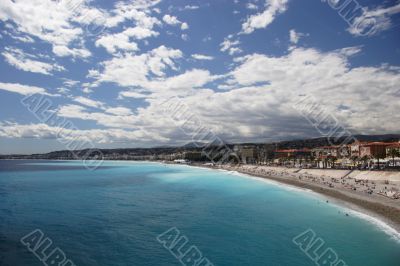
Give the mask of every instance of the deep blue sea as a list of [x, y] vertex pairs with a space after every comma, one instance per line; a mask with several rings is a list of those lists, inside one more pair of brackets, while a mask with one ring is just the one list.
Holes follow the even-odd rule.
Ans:
[[[312, 193], [274, 183], [227, 172], [183, 166], [141, 162], [105, 162], [96, 171], [89, 171], [78, 161], [0, 161], [0, 265], [44, 265], [40, 258], [45, 259], [57, 247], [64, 252], [66, 258], [77, 265], [195, 265], [173, 254], [173, 241], [182, 238], [175, 247], [175, 254], [182, 254], [193, 246], [201, 253], [201, 266], [212, 265], [286, 265], [293, 266], [316, 265], [311, 258], [317, 258], [328, 250], [333, 251], [344, 264], [338, 265], [383, 266], [400, 266], [400, 239], [391, 230], [332, 203], [322, 196]], [[38, 250], [30, 252], [20, 239], [36, 229], [43, 233], [43, 238], [29, 238]], [[299, 238], [308, 250], [303, 251], [292, 240], [307, 230], [314, 233], [313, 237]], [[53, 242], [46, 250], [42, 242], [46, 237]], [[175, 228], [160, 238], [163, 242], [158, 241], [156, 237], [171, 228]], [[43, 256], [36, 257], [35, 252], [43, 252]]]

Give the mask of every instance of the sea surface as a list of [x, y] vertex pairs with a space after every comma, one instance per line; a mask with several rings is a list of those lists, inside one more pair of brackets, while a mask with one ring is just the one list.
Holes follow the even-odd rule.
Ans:
[[[168, 165], [146, 162], [105, 162], [95, 171], [88, 171], [80, 161], [16, 161], [0, 161], [0, 265], [44, 265], [40, 258], [44, 258], [56, 247], [63, 251], [66, 257], [77, 266], [84, 265], [194, 265], [184, 261], [168, 249], [172, 236], [184, 237], [186, 244], [182, 245], [181, 255], [193, 245], [201, 254], [203, 266], [208, 262], [214, 265], [316, 265], [312, 259], [321, 255], [326, 250], [332, 251], [347, 265], [400, 266], [400, 238], [394, 231], [378, 222], [334, 204], [317, 194], [234, 173], [176, 165]], [[44, 234], [41, 241], [47, 237], [52, 243], [48, 249], [41, 247], [44, 256], [38, 256], [21, 242], [21, 238], [37, 229]], [[304, 243], [320, 238], [323, 244], [319, 249], [315, 248], [304, 252], [292, 239], [308, 230], [315, 235], [312, 239], [301, 238]], [[156, 237], [171, 228], [170, 232], [160, 238], [165, 242], [160, 243]], [[39, 243], [39, 238], [31, 239], [31, 243]]]

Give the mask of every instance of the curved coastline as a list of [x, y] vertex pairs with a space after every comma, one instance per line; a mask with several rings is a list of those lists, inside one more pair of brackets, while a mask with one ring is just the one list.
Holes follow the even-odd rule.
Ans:
[[343, 193], [339, 191], [325, 187], [300, 181], [299, 180], [272, 176], [262, 175], [251, 173], [237, 169], [233, 169], [216, 167], [195, 164], [189, 166], [213, 170], [217, 170], [236, 173], [239, 176], [255, 178], [261, 181], [266, 180], [282, 185], [292, 187], [306, 193], [314, 193], [320, 196], [329, 198], [334, 204], [341, 208], [343, 208], [350, 213], [374, 225], [400, 243], [400, 209], [390, 206], [383, 205], [382, 203], [370, 201], [356, 197], [352, 197], [349, 193]]
[[382, 230], [387, 234], [395, 239], [400, 243], [400, 235], [399, 226], [392, 222], [387, 218], [382, 215], [379, 215], [361, 206], [330, 195], [314, 191], [313, 189], [296, 186], [292, 184], [288, 184], [266, 177], [261, 177], [235, 171], [238, 176], [249, 178], [256, 180], [263, 181], [267, 181], [268, 183], [278, 185], [284, 188], [288, 188], [305, 193], [310, 193], [321, 198], [324, 200], [328, 198], [330, 203], [332, 203], [346, 212], [350, 213], [372, 224]]
[[[230, 172], [242, 177], [255, 179], [261, 181], [267, 181], [276, 185], [280, 185], [287, 188], [291, 188], [306, 193], [312, 193], [318, 196], [329, 198], [336, 206], [343, 208], [362, 219], [371, 223], [400, 242], [400, 208], [395, 208], [391, 206], [387, 206], [378, 202], [364, 200], [351, 195], [351, 193], [345, 193], [315, 184], [307, 183], [294, 179], [257, 174], [241, 170], [233, 167], [225, 166], [225, 168], [209, 166], [199, 164], [185, 165], [168, 162], [146, 161], [134, 161], [138, 163], [142, 162], [169, 165], [176, 165], [197, 168], [220, 171], [226, 172]], [[110, 162], [132, 163], [132, 161], [118, 160], [107, 160]], [[45, 160], [48, 161], [59, 161], [57, 160]], [[74, 160], [63, 160], [66, 161], [76, 161]]]

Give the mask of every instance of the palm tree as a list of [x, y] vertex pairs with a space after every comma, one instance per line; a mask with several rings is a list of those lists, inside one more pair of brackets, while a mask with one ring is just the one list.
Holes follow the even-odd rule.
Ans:
[[364, 167], [369, 159], [369, 157], [365, 155], [366, 156], [364, 156], [361, 158], [363, 162], [363, 167]]
[[309, 159], [310, 165], [314, 165], [313, 164], [315, 160], [315, 159], [314, 155], [310, 155]]
[[394, 168], [395, 164], [395, 160], [394, 158], [398, 156], [400, 156], [400, 151], [398, 149], [394, 148], [390, 148], [388, 152], [388, 155], [392, 157], [392, 164]]
[[384, 159], [386, 157], [384, 155], [380, 154], [376, 155], [375, 157], [377, 160], [378, 165], [378, 169], [380, 169], [380, 159]]
[[352, 156], [351, 159], [353, 163], [353, 168], [355, 166], [356, 162], [358, 159], [358, 157], [356, 156]]
[[332, 157], [334, 156], [330, 157], [331, 163], [331, 168], [335, 168], [335, 164], [337, 160], [337, 157]]

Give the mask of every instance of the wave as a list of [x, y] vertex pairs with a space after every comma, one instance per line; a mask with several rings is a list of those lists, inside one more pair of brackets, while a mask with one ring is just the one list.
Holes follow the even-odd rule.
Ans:
[[[333, 197], [333, 205], [347, 212], [352, 214], [357, 217], [363, 219], [363, 220], [372, 224], [389, 236], [396, 241], [400, 243], [400, 232], [399, 232], [389, 224], [381, 219], [374, 216], [370, 214], [365, 213], [360, 210], [356, 210], [356, 208], [350, 208], [347, 203]], [[265, 183], [274, 185], [289, 191], [293, 191], [311, 194], [315, 197], [322, 198], [330, 197], [316, 192], [310, 189], [297, 187], [293, 185], [282, 183], [278, 181], [273, 180], [261, 177], [254, 176], [249, 174], [243, 173], [236, 171], [221, 169], [215, 169], [232, 175], [263, 182]]]
[[364, 213], [360, 211], [343, 206], [338, 206], [357, 217], [362, 219], [372, 224], [388, 235], [393, 239], [400, 243], [400, 232], [399, 232], [394, 228], [390, 225], [384, 221], [372, 215]]

